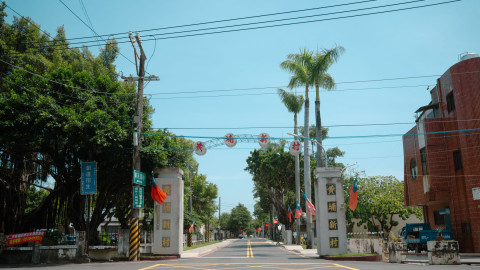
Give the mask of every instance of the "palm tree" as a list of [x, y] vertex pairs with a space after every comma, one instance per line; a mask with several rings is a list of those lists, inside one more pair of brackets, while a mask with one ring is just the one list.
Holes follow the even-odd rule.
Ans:
[[[294, 114], [294, 134], [298, 136], [297, 114], [301, 111], [304, 100], [303, 96], [288, 92], [283, 89], [278, 89], [278, 93], [283, 103], [286, 107], [288, 111]], [[300, 176], [299, 159], [299, 155], [295, 155], [295, 175], [296, 197], [296, 201], [300, 201]], [[296, 222], [296, 231], [300, 232], [300, 218]], [[301, 239], [300, 233], [297, 234], [297, 243], [300, 243], [300, 237]]]
[[[304, 149], [304, 179], [305, 193], [310, 199], [311, 197], [310, 161], [308, 128], [309, 126], [309, 96], [308, 98], [309, 87], [313, 85], [314, 81], [312, 80], [313, 76], [311, 76], [313, 59], [313, 53], [306, 49], [301, 49], [299, 54], [289, 54], [286, 61], [282, 62], [279, 66], [293, 74], [287, 87], [291, 89], [298, 87], [305, 86], [305, 107], [304, 132], [305, 136]], [[307, 238], [308, 236], [307, 248], [313, 248], [313, 242], [312, 219], [311, 213], [307, 213], [307, 218], [306, 222], [307, 228]]]
[[333, 78], [327, 72], [331, 65], [337, 61], [339, 57], [345, 50], [342, 46], [337, 46], [329, 50], [323, 49], [319, 52], [313, 55], [313, 60], [310, 67], [311, 69], [309, 73], [311, 77], [309, 80], [311, 82], [315, 85], [316, 91], [315, 109], [316, 129], [317, 153], [316, 159], [317, 167], [327, 166], [327, 164], [323, 164], [322, 153], [322, 133], [320, 111], [320, 103], [319, 88], [321, 87], [327, 90], [331, 90], [335, 88], [335, 82]]

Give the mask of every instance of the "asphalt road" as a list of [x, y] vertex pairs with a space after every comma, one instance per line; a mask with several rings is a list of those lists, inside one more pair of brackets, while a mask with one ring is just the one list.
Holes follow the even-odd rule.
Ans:
[[[463, 265], [453, 266], [431, 266], [423, 264], [393, 264], [381, 262], [353, 262], [331, 261], [316, 258], [312, 258], [293, 251], [286, 250], [284, 247], [273, 242], [258, 238], [254, 239], [240, 239], [232, 242], [228, 245], [197, 257], [168, 260], [154, 261], [126, 262], [115, 262], [80, 264], [75, 264], [52, 266], [34, 266], [33, 268], [39, 269], [72, 270], [87, 270], [91, 269], [112, 270], [125, 270], [184, 269], [195, 269], [199, 270], [208, 269], [227, 269], [231, 270], [250, 269], [271, 270], [290, 269], [299, 269], [306, 270], [321, 269], [338, 270], [342, 269], [359, 270], [367, 270], [428, 269], [440, 269], [444, 270], [457, 269], [475, 269], [480, 270], [480, 266], [467, 266]], [[16, 268], [19, 269], [31, 269], [31, 267], [26, 268]]]

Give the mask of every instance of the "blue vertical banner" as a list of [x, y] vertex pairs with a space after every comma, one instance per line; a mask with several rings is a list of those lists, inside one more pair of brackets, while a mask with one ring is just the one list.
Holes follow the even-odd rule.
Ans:
[[96, 194], [97, 188], [97, 173], [96, 175], [97, 163], [95, 162], [82, 162], [81, 165], [81, 195], [92, 195]]

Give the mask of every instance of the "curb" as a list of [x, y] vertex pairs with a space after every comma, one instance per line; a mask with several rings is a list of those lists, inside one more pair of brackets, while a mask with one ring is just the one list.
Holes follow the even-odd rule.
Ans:
[[343, 257], [325, 256], [319, 257], [322, 259], [328, 260], [343, 261], [382, 261], [382, 255], [371, 255], [367, 256], [359, 256]]

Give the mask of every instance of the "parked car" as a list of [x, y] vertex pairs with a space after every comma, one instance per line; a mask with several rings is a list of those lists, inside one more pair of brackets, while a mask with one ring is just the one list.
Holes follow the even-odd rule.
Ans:
[[117, 233], [111, 233], [110, 236], [110, 244], [114, 245], [118, 244], [119, 236], [119, 234]]
[[427, 250], [427, 245], [426, 247], [428, 241], [436, 240], [440, 235], [445, 240], [452, 240], [452, 231], [447, 229], [441, 231], [435, 230], [430, 230], [430, 223], [411, 223], [405, 225], [402, 229], [401, 234], [402, 240], [407, 243], [407, 250], [415, 250], [418, 254], [422, 251]]
[[62, 236], [62, 244], [71, 245], [76, 245], [76, 235], [67, 235], [69, 234]]

